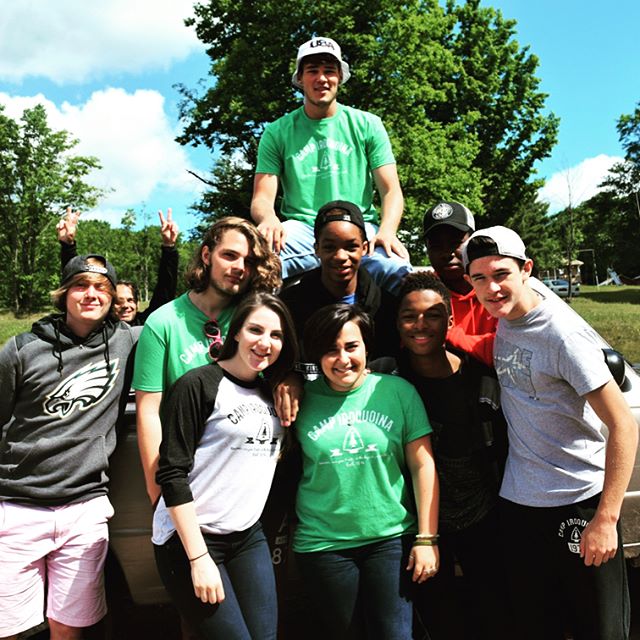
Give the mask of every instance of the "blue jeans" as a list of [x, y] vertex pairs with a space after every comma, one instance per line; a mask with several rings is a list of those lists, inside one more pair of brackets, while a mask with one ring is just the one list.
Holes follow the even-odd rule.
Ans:
[[[287, 220], [283, 223], [287, 233], [285, 248], [279, 253], [282, 265], [282, 277], [287, 278], [319, 267], [320, 263], [315, 254], [313, 227], [297, 220]], [[411, 265], [397, 256], [389, 257], [383, 248], [378, 247], [373, 255], [362, 258], [362, 265], [369, 273], [378, 285], [392, 293], [397, 293], [403, 277], [412, 270]], [[378, 227], [370, 223], [366, 223], [367, 235], [370, 239], [377, 233]]]
[[410, 572], [405, 569], [414, 536], [410, 535], [343, 550], [306, 553], [297, 553], [296, 558], [313, 606], [324, 627], [325, 637], [335, 640], [350, 639], [410, 640], [412, 632], [412, 603], [413, 585]]
[[275, 640], [277, 631], [277, 605], [274, 573], [269, 549], [260, 525], [256, 523], [253, 527], [245, 531], [222, 535], [204, 534], [207, 547], [221, 574], [225, 595], [225, 601], [214, 605], [202, 603], [195, 595], [191, 577], [190, 565], [179, 537], [176, 533], [163, 545], [154, 547], [156, 561], [161, 578], [175, 605], [191, 629], [207, 640]]

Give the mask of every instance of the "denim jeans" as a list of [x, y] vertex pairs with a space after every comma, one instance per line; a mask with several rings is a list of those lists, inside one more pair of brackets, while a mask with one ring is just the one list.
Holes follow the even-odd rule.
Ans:
[[325, 637], [335, 640], [351, 639], [410, 640], [412, 631], [412, 603], [413, 585], [410, 572], [405, 569], [414, 536], [403, 536], [349, 549], [295, 554], [312, 604], [318, 618], [324, 626]]
[[[297, 220], [288, 220], [283, 223], [287, 233], [286, 244], [280, 255], [282, 266], [282, 277], [287, 278], [319, 267], [320, 263], [315, 254], [313, 227]], [[411, 265], [394, 254], [392, 258], [388, 256], [382, 247], [378, 247], [372, 256], [363, 257], [362, 265], [369, 273], [378, 285], [388, 291], [395, 294], [398, 290], [403, 277], [412, 270]], [[370, 239], [377, 233], [378, 227], [370, 223], [366, 223], [367, 234]]]
[[195, 595], [191, 578], [190, 565], [179, 537], [175, 534], [163, 545], [154, 547], [157, 565], [162, 580], [176, 607], [192, 629], [207, 640], [275, 640], [277, 629], [277, 605], [274, 575], [270, 552], [260, 524], [256, 523], [253, 527], [245, 531], [222, 535], [204, 534], [207, 547], [221, 574], [225, 595], [225, 601], [214, 605], [202, 603]]

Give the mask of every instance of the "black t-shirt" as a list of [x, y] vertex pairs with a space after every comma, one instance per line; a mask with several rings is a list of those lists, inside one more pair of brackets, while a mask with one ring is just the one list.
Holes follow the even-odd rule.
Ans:
[[400, 367], [401, 374], [414, 384], [423, 401], [433, 429], [432, 442], [440, 487], [440, 503], [439, 514], [440, 528], [442, 532], [462, 530], [479, 521], [487, 514], [497, 501], [497, 487], [494, 475], [488, 463], [478, 407], [480, 377], [477, 368], [464, 359], [457, 373], [445, 378], [428, 378], [416, 375], [405, 366]]

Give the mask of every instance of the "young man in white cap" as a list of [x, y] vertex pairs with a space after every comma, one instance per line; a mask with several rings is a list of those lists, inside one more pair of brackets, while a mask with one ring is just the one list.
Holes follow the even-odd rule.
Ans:
[[[388, 136], [379, 116], [337, 103], [338, 87], [350, 78], [349, 65], [343, 60], [340, 46], [331, 38], [315, 37], [299, 47], [292, 84], [304, 93], [304, 105], [268, 125], [260, 141], [251, 209], [251, 214], [260, 231], [281, 258], [284, 278], [315, 268], [319, 264], [314, 252], [313, 224], [318, 210], [327, 202], [340, 199], [355, 203], [364, 214], [370, 246], [369, 254], [362, 263], [381, 286], [392, 291], [411, 268], [408, 262], [408, 252], [396, 236], [403, 209], [403, 197]], [[381, 201], [380, 223], [377, 227], [378, 215], [372, 204], [374, 186], [378, 190]], [[275, 202], [279, 184], [282, 188], [281, 222], [275, 210]]]
[[[600, 343], [590, 326], [556, 298], [545, 299], [529, 285], [533, 261], [527, 257], [524, 243], [514, 231], [503, 227], [493, 227], [473, 233], [463, 248], [463, 263], [479, 300], [498, 321], [494, 355], [495, 365], [501, 388], [502, 407], [509, 426], [509, 452], [500, 493], [502, 546], [508, 558], [509, 576], [520, 638], [564, 638], [564, 626], [570, 627], [575, 640], [629, 638], [629, 600], [619, 523], [621, 505], [632, 472], [638, 441], [638, 428], [625, 400], [606, 365]], [[604, 437], [601, 421], [609, 429], [608, 441]]]

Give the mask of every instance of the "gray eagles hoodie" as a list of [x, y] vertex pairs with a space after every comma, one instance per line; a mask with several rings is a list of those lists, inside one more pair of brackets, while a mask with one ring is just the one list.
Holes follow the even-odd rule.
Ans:
[[43, 506], [62, 505], [85, 500], [107, 493], [108, 459], [115, 447], [116, 438], [115, 426], [124, 403], [120, 397], [128, 392], [127, 362], [140, 330], [123, 322], [105, 321], [102, 326], [85, 338], [79, 338], [65, 325], [63, 314], [54, 314], [34, 323], [31, 331], [11, 338], [0, 352], [0, 501], [12, 501]]

